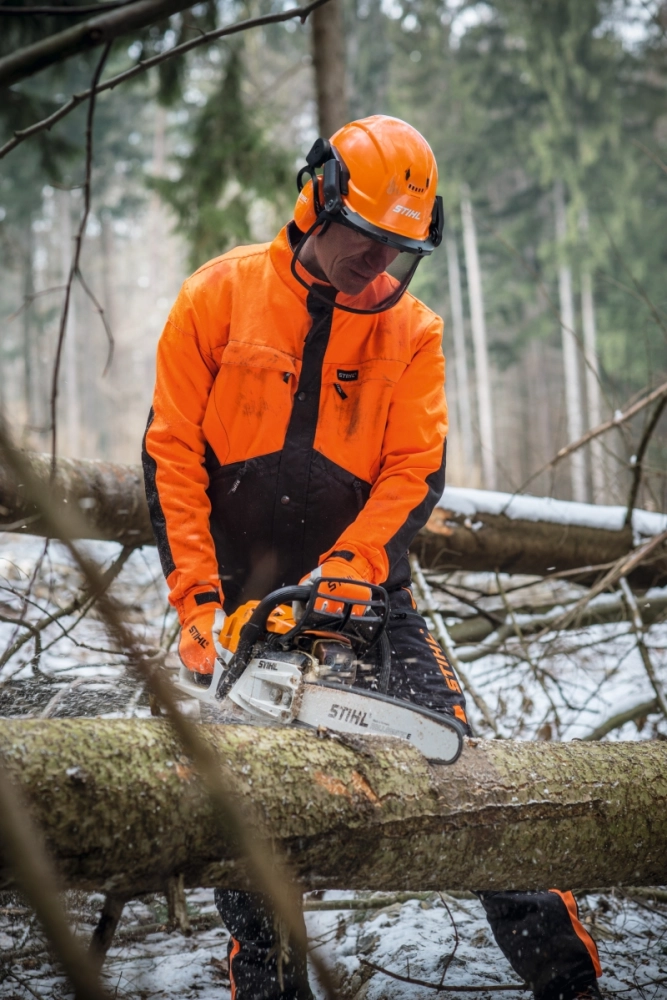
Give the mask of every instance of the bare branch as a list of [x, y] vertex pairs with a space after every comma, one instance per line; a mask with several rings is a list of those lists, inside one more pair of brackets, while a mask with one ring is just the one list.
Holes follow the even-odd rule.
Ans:
[[640, 141], [633, 138], [632, 143], [640, 149], [667, 174], [667, 165], [656, 153], [651, 150]]
[[[29, 631], [16, 639], [5, 651], [0, 658], [0, 671], [11, 658], [27, 643], [34, 637], [36, 644], [40, 641], [40, 633], [50, 625], [58, 623], [61, 619], [74, 614], [86, 605], [86, 611], [90, 610], [95, 599], [88, 588], [84, 588], [79, 594], [54, 614], [47, 613], [44, 617], [35, 623], [30, 623], [20, 619], [0, 619], [12, 622], [25, 628]], [[124, 546], [117, 558], [104, 573], [107, 588], [113, 582], [134, 550], [133, 546]]]
[[554, 631], [566, 627], [577, 619], [579, 615], [595, 596], [614, 586], [622, 577], [626, 577], [638, 566], [647, 559], [653, 552], [667, 541], [667, 530], [655, 536], [647, 542], [635, 548], [632, 552], [618, 560], [617, 562], [602, 579], [591, 588], [589, 592], [570, 609], [554, 622], [548, 631]]
[[514, 990], [519, 991], [527, 991], [530, 987], [525, 984], [500, 984], [469, 986], [457, 986], [432, 983], [421, 979], [400, 975], [361, 957], [360, 962], [382, 974], [401, 982], [422, 986], [440, 992], [459, 992], [464, 993], [489, 992], [498, 992]]
[[512, 497], [523, 492], [533, 481], [546, 471], [552, 468], [561, 461], [593, 440], [613, 429], [621, 426], [656, 400], [667, 395], [667, 381], [655, 389], [642, 399], [632, 405], [625, 412], [617, 411], [612, 418], [591, 429], [575, 441], [560, 449], [553, 458], [534, 473], [513, 493]]
[[667, 395], [664, 395], [658, 403], [645, 429], [635, 455], [633, 478], [628, 500], [625, 526], [631, 526], [633, 509], [636, 501], [641, 481], [643, 469], [643, 460], [652, 435], [667, 404]]
[[76, 6], [77, 5], [28, 5], [24, 6], [0, 5], [0, 15], [8, 15], [17, 16], [26, 15], [30, 16], [39, 15], [59, 15], [80, 16], [99, 13], [128, 6], [139, 1], [137, 0], [111, 0], [111, 2]]
[[649, 701], [640, 703], [622, 712], [612, 716], [583, 738], [584, 741], [596, 741], [600, 740], [610, 732], [616, 729], [622, 728], [625, 724], [647, 716], [657, 711], [659, 707], [657, 697]]
[[[140, 61], [134, 66], [97, 86], [96, 93], [101, 93], [113, 89], [120, 84], [167, 60], [223, 37], [245, 31], [255, 27], [291, 20], [298, 17], [303, 24], [311, 12], [330, 0], [315, 0], [304, 7], [294, 7], [278, 13], [244, 20], [204, 34], [148, 59]], [[22, 142], [33, 135], [50, 128], [91, 96], [92, 91], [89, 89], [75, 95], [53, 114], [25, 129], [16, 131], [13, 138], [0, 148], [0, 160]]]
[[657, 676], [647, 647], [644, 640], [645, 628], [639, 608], [635, 597], [631, 590], [625, 577], [621, 577], [619, 583], [631, 614], [632, 627], [636, 637], [637, 644], [647, 675], [655, 693], [658, 704], [663, 714], [667, 720], [667, 699], [664, 689]]
[[107, 374], [111, 366], [113, 358], [115, 343], [112, 331], [106, 316], [105, 311], [84, 277], [80, 268], [77, 268], [76, 276], [81, 286], [97, 312], [103, 325], [107, 340], [108, 346], [107, 358], [103, 372], [103, 376]]
[[454, 647], [441, 614], [437, 611], [429, 585], [425, 577], [417, 556], [413, 554], [410, 558], [410, 562], [417, 586], [423, 599], [425, 609], [433, 621], [436, 636], [450, 662], [459, 676], [464, 687], [489, 727], [496, 737], [500, 738], [501, 734], [490, 710], [485, 701], [470, 680], [460, 662], [455, 652]]
[[75, 248], [66, 286], [52, 376], [50, 407], [51, 453], [51, 480], [55, 480], [56, 470], [57, 442], [57, 409], [58, 387], [62, 352], [67, 326], [73, 281], [79, 270], [79, 264], [85, 231], [90, 210], [93, 149], [93, 126], [96, 98], [96, 88], [110, 49], [110, 43], [106, 44], [93, 76], [86, 127], [86, 158], [84, 192], [84, 208], [75, 240]]
[[109, 43], [120, 36], [152, 24], [193, 5], [193, 0], [139, 0], [124, 7], [88, 20], [24, 47], [0, 59], [0, 88], [9, 87], [49, 66], [62, 61], [74, 55]]

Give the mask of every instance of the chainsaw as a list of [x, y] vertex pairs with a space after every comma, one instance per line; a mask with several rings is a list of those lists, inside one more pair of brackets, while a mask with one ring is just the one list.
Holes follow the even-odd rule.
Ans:
[[[227, 618], [220, 639], [223, 655], [218, 658], [212, 675], [195, 674], [182, 666], [177, 684], [180, 693], [197, 700], [201, 708], [218, 709], [217, 720], [258, 725], [294, 725], [341, 734], [399, 737], [412, 743], [427, 759], [435, 763], [453, 763], [461, 753], [464, 731], [457, 719], [387, 696], [391, 658], [386, 628], [390, 608], [387, 592], [377, 585], [367, 584], [369, 598], [336, 596], [332, 611], [331, 595], [322, 588], [331, 581], [321, 579], [305, 585], [282, 587], [261, 600], [248, 602]], [[358, 675], [379, 663], [377, 692], [353, 687]], [[200, 710], [200, 717], [216, 720], [216, 714]]]

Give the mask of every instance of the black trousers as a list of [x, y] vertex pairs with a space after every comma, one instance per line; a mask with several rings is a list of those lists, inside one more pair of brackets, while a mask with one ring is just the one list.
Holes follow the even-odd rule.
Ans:
[[[555, 892], [481, 892], [479, 896], [498, 945], [518, 975], [532, 987], [536, 1000], [575, 1000], [578, 993], [594, 982], [600, 971], [595, 944], [577, 919], [576, 904], [571, 894]], [[270, 904], [260, 894], [229, 890], [215, 890], [215, 903], [231, 936], [228, 951], [232, 1000], [313, 1000], [307, 981], [306, 958], [291, 942], [282, 942], [282, 952], [288, 956], [278, 971], [278, 952], [281, 946]], [[417, 613], [409, 588], [400, 588], [390, 593], [391, 609], [387, 630], [391, 651], [391, 666], [387, 694], [430, 709], [451, 714], [468, 727], [464, 697], [455, 674], [436, 640], [430, 635], [423, 617]], [[380, 667], [378, 661], [362, 665], [357, 677], [357, 686], [372, 689], [378, 688]]]

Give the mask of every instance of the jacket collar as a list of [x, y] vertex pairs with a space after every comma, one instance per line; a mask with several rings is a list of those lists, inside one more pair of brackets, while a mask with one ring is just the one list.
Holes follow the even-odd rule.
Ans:
[[291, 265], [293, 254], [292, 240], [296, 239], [295, 246], [302, 234], [293, 221], [283, 227], [270, 245], [269, 252], [272, 264], [277, 274], [293, 293], [305, 304], [308, 292], [293, 276], [291, 272]]

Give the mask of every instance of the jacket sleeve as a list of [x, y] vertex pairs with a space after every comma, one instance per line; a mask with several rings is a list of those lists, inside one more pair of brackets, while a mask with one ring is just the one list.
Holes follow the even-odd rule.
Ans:
[[333, 553], [342, 553], [365, 580], [379, 584], [388, 580], [392, 569], [406, 552], [415, 535], [426, 522], [444, 489], [446, 436], [448, 427], [446, 398], [444, 390], [445, 364], [441, 346], [443, 322], [437, 317], [425, 329], [413, 358], [395, 387], [390, 406], [383, 442], [380, 472], [364, 508], [331, 549], [321, 557], [321, 563]]
[[158, 345], [156, 363], [156, 381], [152, 407], [145, 435], [142, 455], [147, 499], [161, 563], [170, 592], [170, 602], [175, 606], [182, 622], [197, 593], [216, 591], [221, 595], [215, 548], [209, 527], [210, 503], [207, 495], [208, 477], [204, 462], [206, 444], [202, 427], [208, 399], [219, 365], [219, 349], [210, 343], [211, 323], [197, 309], [197, 285], [186, 281], [170, 314]]

